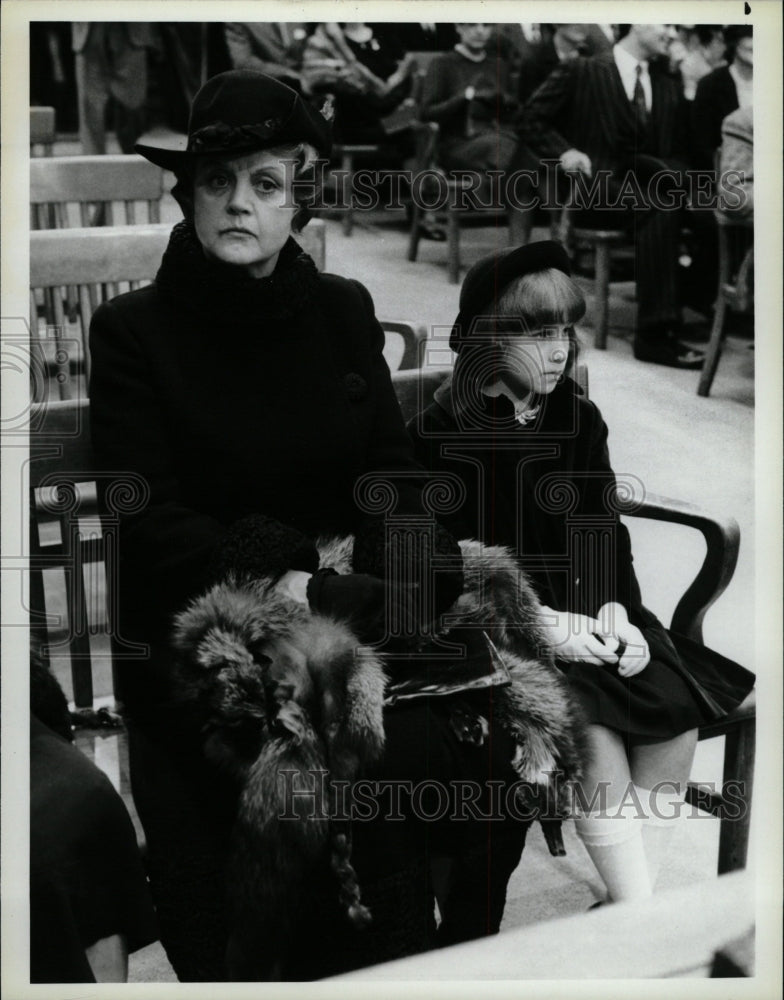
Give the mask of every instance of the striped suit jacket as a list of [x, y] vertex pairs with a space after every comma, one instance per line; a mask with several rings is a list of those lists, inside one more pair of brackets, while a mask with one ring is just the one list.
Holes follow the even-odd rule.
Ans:
[[522, 110], [519, 121], [520, 139], [540, 158], [558, 158], [566, 149], [575, 148], [590, 156], [594, 170], [607, 169], [616, 174], [629, 169], [655, 170], [659, 160], [669, 167], [682, 170], [686, 165], [685, 123], [686, 107], [678, 82], [663, 69], [651, 63], [652, 105], [647, 134], [641, 142], [637, 132], [634, 109], [626, 94], [611, 51], [594, 57], [582, 57], [560, 64], [532, 95]]

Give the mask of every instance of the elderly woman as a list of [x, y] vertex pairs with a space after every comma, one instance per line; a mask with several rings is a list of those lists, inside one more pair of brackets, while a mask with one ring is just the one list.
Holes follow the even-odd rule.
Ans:
[[[466, 274], [450, 344], [458, 355], [452, 379], [438, 391], [434, 402], [408, 425], [423, 467], [450, 473], [463, 481], [465, 502], [446, 522], [458, 536], [509, 546], [531, 578], [541, 604], [541, 624], [550, 637], [559, 665], [587, 715], [590, 752], [575, 804], [576, 828], [606, 886], [609, 901], [643, 898], [652, 891], [685, 790], [694, 751], [697, 727], [736, 706], [753, 686], [753, 674], [685, 638], [669, 633], [643, 604], [633, 568], [629, 534], [620, 520], [603, 416], [567, 374], [576, 350], [575, 326], [586, 311], [582, 293], [570, 277], [569, 259], [560, 244], [544, 241], [485, 257]], [[639, 803], [628, 815], [620, 807]]]
[[[347, 824], [337, 795], [362, 774], [380, 781], [517, 779], [514, 741], [499, 728], [493, 736], [489, 694], [477, 693], [470, 713], [450, 711], [448, 699], [415, 699], [384, 709], [384, 668], [376, 648], [395, 614], [398, 634], [428, 634], [429, 622], [462, 593], [461, 553], [448, 531], [429, 521], [426, 547], [443, 561], [428, 611], [418, 611], [424, 548], [408, 556], [406, 585], [391, 580], [387, 526], [357, 485], [366, 474], [381, 473], [397, 497], [396, 514], [421, 516], [423, 475], [415, 462], [382, 352], [383, 338], [368, 291], [355, 281], [320, 273], [292, 236], [308, 217], [299, 197], [310, 162], [330, 151], [330, 125], [290, 88], [258, 72], [238, 69], [210, 79], [194, 99], [185, 152], [139, 145], [140, 153], [175, 172], [184, 221], [176, 225], [154, 284], [102, 305], [92, 323], [91, 419], [95, 451], [106, 474], [136, 474], [143, 486], [121, 518], [118, 639], [124, 654], [119, 681], [128, 717], [133, 792], [147, 838], [148, 867], [164, 945], [180, 980], [307, 978], [420, 950], [435, 942], [431, 853], [457, 859], [441, 899], [441, 943], [498, 931], [509, 876], [519, 860], [529, 822], [429, 824], [418, 821], [410, 797], [379, 809], [371, 793], [361, 822]], [[327, 534], [345, 539], [330, 553], [316, 541]], [[469, 718], [468, 739], [457, 722]]]

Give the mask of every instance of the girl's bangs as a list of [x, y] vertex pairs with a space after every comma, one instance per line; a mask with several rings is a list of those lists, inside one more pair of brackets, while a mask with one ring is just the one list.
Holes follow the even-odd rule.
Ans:
[[582, 320], [586, 310], [585, 299], [579, 287], [569, 276], [554, 268], [523, 275], [502, 293], [497, 302], [498, 315], [520, 317], [529, 331], [533, 332], [548, 326], [573, 325]]

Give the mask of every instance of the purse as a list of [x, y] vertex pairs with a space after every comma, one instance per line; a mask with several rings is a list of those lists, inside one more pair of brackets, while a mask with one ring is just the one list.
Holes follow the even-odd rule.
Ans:
[[[432, 640], [420, 644], [415, 651], [394, 659], [393, 678], [386, 691], [384, 707], [391, 707], [400, 702], [426, 697], [443, 697], [512, 683], [509, 672], [493, 642], [484, 630], [473, 628], [454, 629], [440, 638], [439, 642]], [[445, 650], [445, 642], [463, 647], [463, 656], [456, 650], [454, 655]]]

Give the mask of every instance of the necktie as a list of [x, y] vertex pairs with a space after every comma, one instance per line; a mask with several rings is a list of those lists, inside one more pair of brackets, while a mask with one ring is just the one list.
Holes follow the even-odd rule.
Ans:
[[643, 68], [642, 64], [638, 63], [635, 69], [636, 77], [633, 95], [633, 102], [639, 125], [643, 128], [647, 125], [648, 115], [644, 90], [641, 79]]

